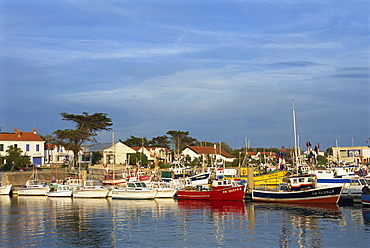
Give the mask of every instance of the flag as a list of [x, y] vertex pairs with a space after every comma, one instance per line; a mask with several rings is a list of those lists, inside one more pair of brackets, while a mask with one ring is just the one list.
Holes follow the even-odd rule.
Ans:
[[320, 142], [318, 142], [318, 150], [320, 147]]

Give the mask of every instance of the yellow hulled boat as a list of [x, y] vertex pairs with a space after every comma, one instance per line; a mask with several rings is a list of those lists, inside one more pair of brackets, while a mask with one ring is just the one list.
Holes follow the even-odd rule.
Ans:
[[[254, 177], [253, 175], [254, 184], [254, 188], [263, 187], [272, 188], [276, 188], [278, 184], [282, 183], [284, 179], [287, 175], [290, 172], [283, 170], [275, 170], [277, 171], [272, 171], [266, 174], [259, 174], [258, 172], [254, 171]], [[243, 180], [247, 181], [248, 177], [247, 176], [247, 168], [244, 167], [240, 169], [240, 177], [234, 177], [234, 178], [225, 176], [227, 177], [225, 178], [236, 180]]]

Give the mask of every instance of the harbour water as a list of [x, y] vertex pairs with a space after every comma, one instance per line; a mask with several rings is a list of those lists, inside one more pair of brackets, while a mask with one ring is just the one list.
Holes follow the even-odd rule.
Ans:
[[365, 209], [360, 205], [343, 206], [331, 205], [295, 205], [267, 204], [236, 201], [224, 202], [176, 200], [172, 199], [143, 200], [82, 199], [21, 196], [0, 196], [0, 233], [1, 247], [370, 247], [370, 209]]

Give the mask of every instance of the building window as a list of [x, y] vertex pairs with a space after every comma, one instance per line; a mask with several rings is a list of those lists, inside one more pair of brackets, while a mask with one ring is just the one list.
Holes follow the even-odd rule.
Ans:
[[0, 144], [0, 151], [4, 151], [4, 145], [2, 144]]
[[28, 144], [26, 144], [26, 151], [30, 151], [30, 145]]
[[39, 151], [39, 145], [37, 143], [36, 147], [36, 151]]
[[18, 148], [18, 145], [16, 144], [15, 143], [13, 147], [15, 148]]

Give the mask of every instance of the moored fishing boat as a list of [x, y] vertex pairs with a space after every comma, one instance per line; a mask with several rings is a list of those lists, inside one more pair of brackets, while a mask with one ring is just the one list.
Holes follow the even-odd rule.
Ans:
[[157, 193], [157, 191], [148, 187], [147, 186], [144, 182], [136, 181], [130, 181], [132, 182], [128, 182], [127, 187], [123, 187], [119, 188], [120, 187], [114, 187], [112, 190], [112, 199], [114, 199], [143, 200], [154, 199]]
[[122, 186], [127, 184], [128, 179], [121, 174], [115, 173], [108, 173], [104, 178], [104, 180], [102, 182], [103, 184], [108, 185]]
[[50, 187], [45, 183], [41, 180], [36, 179], [32, 179], [27, 181], [25, 186], [22, 188], [18, 188], [18, 195], [21, 196], [44, 196], [50, 191]]
[[[289, 182], [285, 183], [281, 183], [278, 188], [274, 189], [270, 189], [266, 188], [262, 189], [252, 189], [252, 201], [270, 202], [291, 203], [296, 203], [303, 204], [301, 203], [318, 204], [334, 204], [338, 202], [343, 189], [343, 185], [331, 186], [315, 188], [315, 181], [312, 181], [313, 178], [309, 177], [302, 177], [301, 183], [300, 180], [301, 176], [297, 175], [289, 178]], [[301, 160], [300, 153], [298, 147], [297, 135], [296, 128], [296, 123], [295, 110], [293, 105], [292, 113], [293, 121], [294, 143], [294, 154], [296, 170], [298, 173], [300, 165], [302, 165]], [[298, 187], [295, 187], [299, 190], [292, 190], [292, 185]], [[303, 190], [301, 188], [307, 188]], [[307, 183], [305, 184], [305, 180]]]
[[84, 180], [84, 185], [85, 186], [74, 189], [72, 195], [75, 198], [104, 198], [108, 196], [109, 190], [109, 189], [101, 185], [99, 181], [95, 180], [86, 180], [85, 182]]
[[3, 174], [1, 172], [0, 175], [0, 195], [9, 195], [11, 192], [12, 188], [12, 184], [6, 185], [2, 183], [2, 178]]
[[70, 197], [72, 196], [73, 188], [71, 186], [63, 184], [58, 184], [55, 189], [49, 191], [47, 194], [48, 197]]
[[[279, 184], [283, 182], [283, 179], [287, 176], [289, 172], [285, 170], [275, 170], [264, 174], [260, 174], [257, 172], [254, 173], [253, 179], [254, 183], [254, 187], [261, 187], [276, 188]], [[225, 178], [237, 181], [247, 181], [249, 177], [245, 176], [235, 177], [225, 176]], [[242, 175], [247, 175], [247, 168], [244, 167], [240, 169]]]
[[0, 195], [9, 195], [11, 193], [12, 185], [13, 184], [7, 185], [3, 185], [0, 181]]
[[195, 188], [178, 190], [177, 194], [177, 198], [181, 199], [192, 200], [243, 200], [245, 192], [246, 185], [239, 185], [235, 182], [229, 179], [219, 179], [217, 180], [213, 180], [209, 188], [203, 188], [202, 185], [196, 185], [198, 186]]
[[177, 190], [174, 184], [171, 184], [171, 182], [155, 181], [153, 181], [148, 184], [148, 187], [157, 191], [155, 198], [173, 198], [177, 192]]
[[343, 187], [344, 186], [332, 186], [302, 190], [295, 191], [289, 190], [287, 184], [282, 183], [278, 189], [252, 189], [252, 201], [266, 202], [287, 203], [324, 204], [332, 204], [338, 203]]

